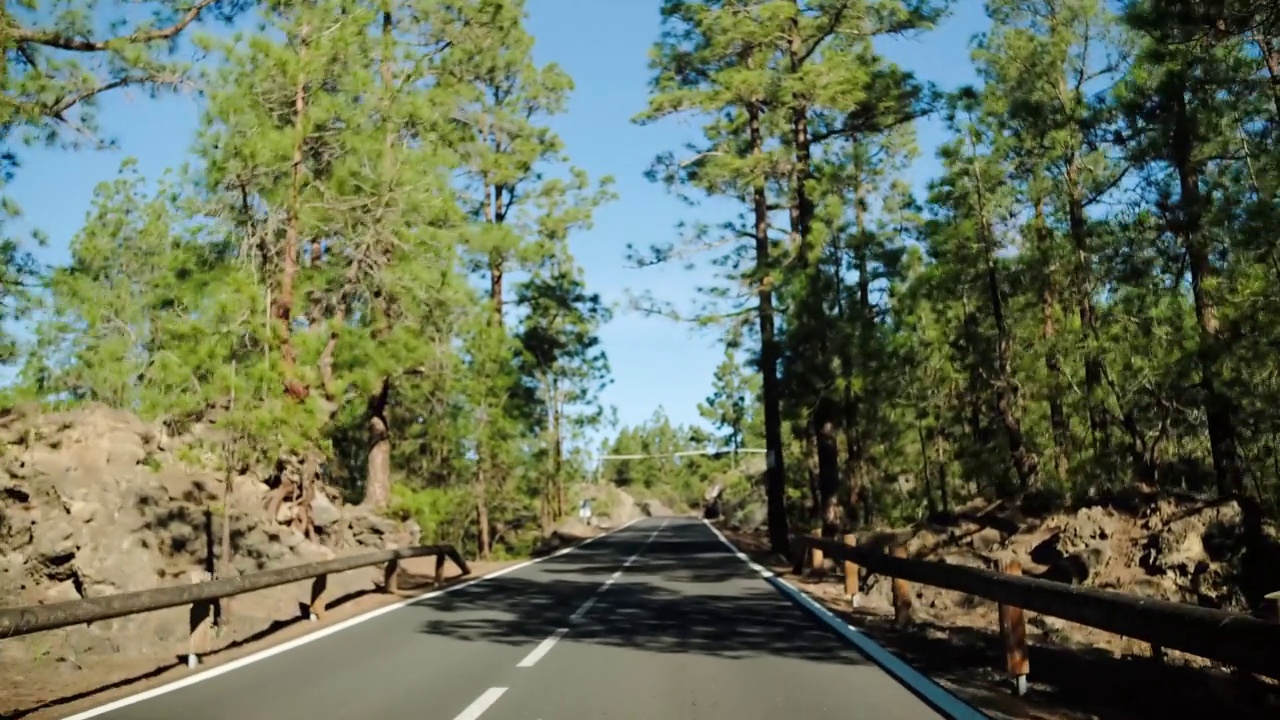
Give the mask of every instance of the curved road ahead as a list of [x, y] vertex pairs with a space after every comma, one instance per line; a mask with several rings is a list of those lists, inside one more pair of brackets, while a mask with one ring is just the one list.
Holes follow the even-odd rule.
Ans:
[[[649, 518], [571, 550], [480, 581], [439, 592], [347, 627], [284, 651], [274, 650], [230, 670], [220, 669], [73, 717], [107, 720], [585, 720], [622, 717], [637, 720], [733, 720], [843, 717], [894, 720], [983, 717], [843, 626], [844, 637], [821, 615], [791, 598], [793, 591], [761, 576], [712, 529], [698, 520]], [[855, 643], [906, 681], [900, 681], [853, 647]]]

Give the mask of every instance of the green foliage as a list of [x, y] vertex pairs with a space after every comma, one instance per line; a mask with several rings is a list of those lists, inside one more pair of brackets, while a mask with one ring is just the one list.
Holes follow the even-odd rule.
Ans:
[[[1275, 512], [1280, 483], [1275, 466], [1276, 384], [1267, 346], [1280, 323], [1272, 291], [1279, 265], [1265, 239], [1276, 234], [1280, 100], [1274, 82], [1278, 17], [1255, 2], [1215, 6], [1147, 0], [986, 0], [992, 30], [975, 39], [973, 57], [982, 84], [940, 95], [876, 54], [872, 40], [879, 33], [927, 30], [937, 21], [942, 4], [885, 1], [671, 0], [663, 3], [664, 32], [652, 55], [652, 96], [640, 123], [680, 114], [697, 115], [704, 137], [689, 157], [659, 156], [651, 174], [689, 200], [722, 195], [744, 203], [744, 216], [694, 229], [691, 242], [636, 254], [644, 263], [663, 263], [713, 251], [721, 275], [693, 316], [725, 328], [731, 357], [746, 312], [780, 333], [785, 496], [794, 520], [903, 523], [986, 496], [1060, 505], [1130, 483], [1260, 497]], [[919, 199], [907, 189], [914, 118], [936, 111], [951, 135], [938, 152], [943, 170]], [[717, 393], [701, 408], [704, 418], [734, 437], [734, 359], [716, 371]], [[646, 476], [628, 468], [617, 479], [632, 483]], [[625, 430], [617, 444], [635, 447], [634, 430]], [[761, 342], [760, 364], [770, 367], [770, 346]]]
[[474, 499], [465, 487], [452, 487], [416, 489], [397, 483], [393, 488], [393, 500], [388, 510], [389, 516], [402, 520], [415, 520], [422, 530], [423, 544], [446, 543], [462, 547], [475, 545]]
[[622, 489], [639, 501], [654, 498], [673, 510], [683, 511], [699, 507], [703, 504], [705, 491], [721, 476], [731, 471], [734, 465], [732, 452], [716, 438], [699, 428], [673, 425], [660, 408], [649, 420], [639, 426], [619, 428], [616, 436], [602, 447], [600, 478]]
[[736, 452], [745, 447], [750, 446], [758, 448], [763, 441], [763, 422], [762, 413], [757, 401], [760, 390], [759, 374], [747, 372], [738, 356], [740, 340], [732, 336], [726, 343], [724, 360], [717, 366], [712, 379], [712, 394], [697, 408], [701, 417], [722, 433], [718, 439], [724, 443], [723, 447], [731, 451], [736, 462]]
[[[703, 129], [689, 156], [659, 156], [650, 173], [691, 203], [715, 196], [741, 206], [722, 222], [684, 227], [686, 242], [633, 251], [634, 260], [653, 265], [708, 255], [719, 272], [687, 313], [645, 296], [637, 301], [722, 333], [727, 351], [699, 413], [715, 430], [674, 426], [662, 413], [606, 442], [602, 467], [603, 480], [677, 508], [695, 506], [714, 482], [736, 497], [757, 492], [758, 458], [733, 457], [735, 448], [768, 446], [769, 521], [777, 545], [789, 525], [896, 523], [954, 509], [972, 497], [1082, 499], [1133, 482], [1279, 501], [1280, 382], [1272, 360], [1280, 319], [1274, 237], [1280, 225], [1280, 95], [1275, 91], [1276, 17], [1251, 2], [1204, 6], [1155, 0], [986, 0], [993, 28], [973, 44], [980, 85], [942, 94], [879, 54], [877, 38], [931, 31], [948, 3], [898, 0], [664, 0], [648, 105], [638, 123], [693, 116]], [[172, 4], [57, 1], [7, 4], [0, 183], [13, 179], [16, 142], [75, 147], [94, 135], [93, 99], [120, 86], [157, 90], [199, 84], [202, 119], [191, 166], [148, 180], [126, 162], [118, 178], [100, 186], [65, 267], [39, 269], [25, 244], [0, 232], [0, 322], [31, 321], [29, 347], [0, 334], [0, 360], [22, 363], [7, 399], [64, 407], [99, 401], [183, 429], [214, 424], [221, 433], [206, 446], [229, 468], [315, 458], [351, 498], [420, 522], [428, 536], [501, 554], [519, 552], [566, 511], [567, 489], [590, 473], [585, 438], [604, 423], [609, 366], [597, 335], [613, 311], [587, 286], [568, 245], [614, 192], [570, 163], [550, 121], [566, 108], [573, 81], [559, 67], [534, 63], [523, 0], [340, 0], [256, 4], [262, 24], [231, 37], [192, 36], [193, 23], [229, 18], [250, 3], [197, 1], [188, 17]], [[916, 120], [935, 113], [950, 135], [939, 151], [941, 171], [919, 198], [908, 189]], [[169, 52], [194, 42], [211, 60], [191, 67]], [[20, 210], [3, 200], [4, 220]]]
[[[25, 350], [16, 397], [66, 407], [97, 401], [164, 422], [175, 432], [213, 424], [218, 436], [205, 447], [231, 468], [292, 462], [303, 469], [303, 485], [325, 476], [341, 485], [347, 498], [419, 523], [427, 538], [498, 553], [527, 552], [537, 525], [559, 519], [554, 494], [585, 471], [576, 443], [604, 415], [597, 399], [610, 371], [596, 334], [610, 313], [585, 285], [567, 244], [611, 195], [608, 178], [595, 182], [566, 164], [561, 141], [545, 122], [564, 108], [573, 83], [559, 68], [534, 64], [521, 0], [340, 0], [258, 4], [262, 24], [230, 36], [196, 39], [210, 61], [196, 68], [170, 63], [159, 53], [166, 37], [138, 35], [97, 44], [86, 22], [126, 8], [104, 0], [7, 11], [6, 47], [34, 50], [43, 66], [8, 65], [4, 133], [27, 131], [52, 143], [71, 121], [53, 108], [88, 88], [78, 119], [89, 127], [92, 95], [111, 86], [199, 82], [203, 114], [192, 166], [151, 183], [127, 161], [118, 179], [99, 186], [91, 213], [70, 246], [71, 262], [48, 272], [38, 306], [20, 309], [35, 322], [35, 341]], [[515, 286], [513, 323], [501, 321], [502, 289], [486, 298], [474, 286], [479, 273], [503, 274], [508, 263], [528, 276]], [[199, 18], [224, 17], [246, 3], [201, 2]], [[158, 26], [179, 17], [155, 3]], [[10, 274], [31, 275], [13, 251]], [[26, 31], [21, 23], [34, 17], [50, 29]], [[305, 489], [292, 487], [287, 498], [301, 504]]]

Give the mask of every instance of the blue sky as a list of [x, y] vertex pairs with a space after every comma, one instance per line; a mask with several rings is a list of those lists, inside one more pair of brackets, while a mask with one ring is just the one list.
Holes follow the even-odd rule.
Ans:
[[[627, 289], [648, 291], [685, 307], [703, 276], [676, 268], [628, 269], [624, 250], [629, 243], [641, 247], [676, 239], [679, 220], [719, 219], [710, 208], [690, 208], [642, 175], [654, 156], [698, 137], [693, 123], [672, 122], [641, 128], [629, 122], [645, 106], [648, 80], [647, 54], [659, 31], [658, 0], [528, 0], [530, 30], [536, 38], [535, 55], [540, 62], [558, 62], [577, 83], [568, 113], [553, 122], [574, 162], [594, 177], [614, 175], [619, 199], [599, 211], [594, 228], [572, 239], [572, 246], [592, 288], [609, 300], [623, 303]], [[30, 151], [23, 154], [24, 165], [10, 190], [26, 214], [22, 226], [44, 230], [51, 242], [38, 253], [44, 263], [64, 263], [67, 244], [84, 220], [95, 184], [113, 177], [124, 157], [135, 157], [144, 176], [153, 177], [183, 162], [196, 129], [199, 107], [190, 95], [152, 99], [120, 92], [103, 103], [101, 117], [105, 133], [118, 141], [119, 150], [77, 153]], [[711, 375], [723, 352], [716, 337], [664, 319], [641, 316], [620, 308], [601, 336], [615, 375], [605, 397], [625, 425], [643, 422], [661, 405], [674, 422], [697, 422], [696, 405], [708, 394]], [[920, 39], [887, 43], [882, 47], [891, 60], [946, 88], [973, 80], [968, 54], [968, 39], [986, 27], [979, 0], [958, 0], [956, 10], [940, 29]], [[913, 170], [913, 182], [920, 187], [937, 169], [932, 154], [941, 137], [937, 124], [926, 121], [920, 129], [921, 159]]]

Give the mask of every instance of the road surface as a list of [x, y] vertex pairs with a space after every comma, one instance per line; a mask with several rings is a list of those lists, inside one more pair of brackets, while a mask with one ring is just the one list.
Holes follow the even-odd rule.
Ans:
[[836, 717], [899, 720], [978, 715], [935, 687], [910, 689], [861, 654], [817, 615], [800, 607], [753, 570], [705, 523], [687, 518], [648, 518], [573, 550], [489, 579], [438, 594], [228, 671], [213, 670], [201, 680], [127, 704], [127, 700], [73, 717], [118, 720], [592, 720], [603, 718], [646, 720], [735, 720]]

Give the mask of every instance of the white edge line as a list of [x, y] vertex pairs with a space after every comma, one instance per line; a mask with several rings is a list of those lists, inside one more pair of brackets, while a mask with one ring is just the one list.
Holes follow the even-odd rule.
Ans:
[[456, 720], [476, 720], [504, 694], [508, 688], [502, 687], [491, 687], [483, 693], [465, 709], [453, 719]]
[[865, 656], [897, 681], [924, 699], [937, 710], [953, 720], [991, 720], [988, 716], [965, 702], [885, 649], [860, 630], [841, 620], [829, 610], [772, 572], [751, 560], [725, 537], [717, 528], [704, 518], [703, 522], [729, 550], [731, 554], [745, 562], [777, 590], [792, 599], [830, 627], [852, 644]]
[[86, 720], [228, 673], [256, 662], [302, 646], [348, 628], [421, 601], [465, 588], [577, 550], [597, 540], [621, 531], [647, 518], [641, 517], [605, 532], [540, 558], [534, 558], [491, 572], [468, 581], [437, 590], [429, 591], [365, 613], [324, 628], [319, 629], [300, 637], [155, 688], [138, 693], [64, 718], [64, 720]]

